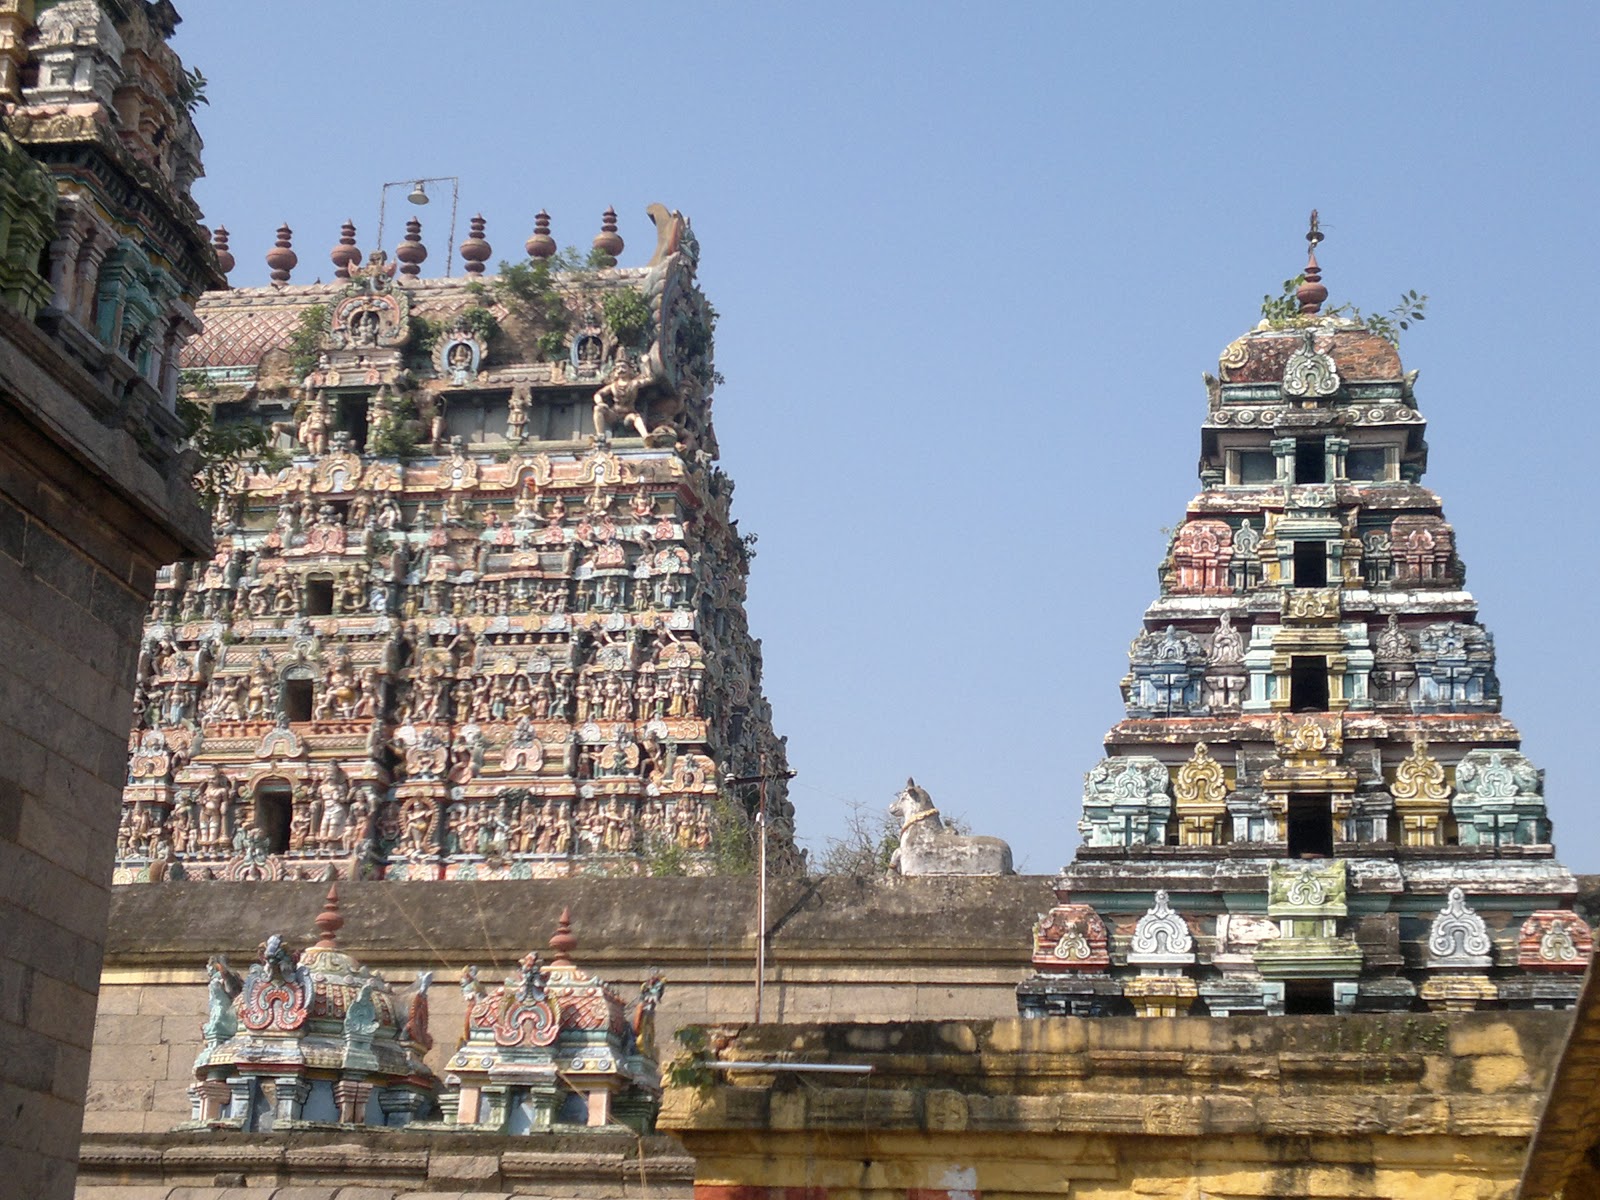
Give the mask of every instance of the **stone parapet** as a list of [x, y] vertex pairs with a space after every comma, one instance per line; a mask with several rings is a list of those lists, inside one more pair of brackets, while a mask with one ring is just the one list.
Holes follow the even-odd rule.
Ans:
[[372, 1129], [247, 1135], [192, 1132], [144, 1135], [88, 1135], [83, 1144], [77, 1196], [82, 1200], [236, 1200], [292, 1196], [294, 1200], [390, 1200], [472, 1196], [607, 1198], [646, 1196], [662, 1200], [692, 1195], [693, 1163], [674, 1139], [659, 1135], [639, 1137], [626, 1130], [506, 1137]]

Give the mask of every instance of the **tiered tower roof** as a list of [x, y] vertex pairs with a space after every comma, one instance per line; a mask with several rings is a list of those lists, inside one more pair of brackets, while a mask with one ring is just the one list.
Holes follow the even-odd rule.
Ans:
[[1041, 973], [1019, 992], [1024, 1013], [1228, 1013], [1569, 1004], [1589, 952], [1588, 928], [1570, 911], [1575, 879], [1555, 861], [1540, 772], [1520, 752], [1518, 731], [1502, 714], [1492, 635], [1482, 626], [1438, 495], [1421, 484], [1427, 463], [1424, 421], [1388, 325], [1322, 306], [1328, 295], [1314, 251], [1323, 237], [1312, 214], [1310, 256], [1294, 309], [1232, 341], [1208, 376], [1199, 493], [1173, 535], [1122, 686], [1127, 716], [1107, 734], [1105, 758], [1086, 775], [1078, 854], [1056, 882], [1060, 905], [1040, 919], [1033, 960]]

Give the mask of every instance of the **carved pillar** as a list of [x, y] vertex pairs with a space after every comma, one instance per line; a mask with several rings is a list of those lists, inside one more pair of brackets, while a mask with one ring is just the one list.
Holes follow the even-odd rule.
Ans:
[[300, 1119], [311, 1088], [310, 1082], [297, 1076], [283, 1076], [267, 1081], [271, 1090], [269, 1097], [277, 1121], [294, 1121]]
[[1346, 479], [1347, 459], [1350, 443], [1347, 438], [1330, 436], [1325, 438], [1325, 446], [1328, 472], [1326, 477], [1331, 481], [1342, 481]]
[[180, 301], [174, 301], [170, 306], [164, 334], [158, 348], [159, 371], [156, 378], [152, 380], [169, 410], [175, 408], [180, 376], [179, 354], [183, 345], [189, 338], [198, 334], [202, 327], [189, 307]]
[[1278, 438], [1271, 441], [1270, 449], [1276, 460], [1277, 472], [1277, 482], [1281, 484], [1291, 481], [1295, 478], [1294, 463], [1297, 444], [1295, 438]]
[[374, 1086], [366, 1080], [340, 1079], [334, 1085], [334, 1096], [339, 1109], [341, 1123], [350, 1124], [365, 1124], [366, 1106]]
[[230, 1101], [234, 1094], [229, 1082], [221, 1079], [211, 1078], [194, 1084], [188, 1089], [191, 1100], [191, 1115], [194, 1120], [208, 1122], [222, 1119], [228, 1114]]
[[429, 1097], [426, 1092], [413, 1087], [390, 1086], [379, 1089], [378, 1100], [387, 1126], [396, 1127], [403, 1126], [422, 1117]]
[[21, 97], [20, 68], [26, 60], [27, 52], [24, 37], [33, 21], [35, 4], [33, 0], [0, 0], [0, 104], [17, 102]]
[[241, 1127], [247, 1130], [252, 1129], [254, 1116], [254, 1099], [257, 1082], [254, 1076], [236, 1075], [226, 1080], [226, 1086], [230, 1089], [231, 1103], [230, 1111], [233, 1118], [241, 1122]]
[[62, 313], [73, 314], [78, 301], [78, 262], [88, 230], [83, 223], [81, 210], [70, 199], [64, 199], [57, 208], [57, 236], [49, 245], [48, 280], [53, 292], [47, 306]]
[[114, 242], [106, 231], [94, 226], [84, 241], [76, 267], [75, 300], [74, 316], [86, 330], [93, 332], [98, 321], [100, 301], [98, 287], [101, 268]]

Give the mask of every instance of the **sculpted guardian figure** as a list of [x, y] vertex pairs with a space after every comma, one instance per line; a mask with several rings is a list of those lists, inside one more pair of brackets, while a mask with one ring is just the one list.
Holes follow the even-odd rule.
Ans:
[[630, 360], [620, 357], [616, 362], [611, 379], [594, 393], [593, 421], [597, 440], [605, 440], [614, 424], [624, 423], [632, 427], [641, 438], [649, 438], [649, 431], [645, 421], [638, 409], [640, 393], [653, 381], [648, 375], [642, 375]]

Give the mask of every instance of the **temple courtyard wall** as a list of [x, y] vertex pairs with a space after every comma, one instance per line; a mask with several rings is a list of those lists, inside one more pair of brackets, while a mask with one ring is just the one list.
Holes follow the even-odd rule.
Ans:
[[[662, 1058], [675, 1054], [674, 1031], [687, 1024], [716, 1025], [710, 1048], [720, 1059], [871, 1065], [870, 1076], [725, 1070], [669, 1092], [656, 1139], [621, 1131], [516, 1137], [359, 1128], [267, 1134], [171, 1132], [190, 1115], [186, 1091], [205, 1013], [204, 958], [220, 951], [241, 967], [270, 932], [305, 942], [327, 891], [318, 883], [172, 883], [114, 890], [78, 1191], [94, 1200], [240, 1200], [489, 1196], [694, 1196], [704, 1200], [816, 1200], [946, 1200], [961, 1195], [1112, 1197], [1511, 1197], [1573, 1016], [1570, 1011], [1163, 1019], [1015, 1020], [1015, 985], [1030, 972], [1018, 936], [1052, 900], [1046, 876], [980, 879], [781, 879], [769, 889], [769, 977], [761, 1027], [752, 1027], [755, 891], [752, 879], [618, 879], [341, 886], [342, 943], [400, 985], [433, 969], [430, 1065], [440, 1070], [464, 1022], [455, 975], [465, 964], [505, 968], [544, 940], [568, 905], [584, 963], [625, 990], [658, 966], [670, 981], [657, 1021]], [[1577, 908], [1592, 922], [1600, 905], [1600, 878], [1584, 876]]]
[[[542, 951], [563, 907], [570, 906], [580, 961], [628, 995], [654, 966], [668, 979], [656, 1026], [663, 1059], [675, 1053], [674, 1031], [686, 1024], [740, 1024], [754, 1020], [756, 885], [750, 878], [577, 879], [542, 882], [340, 883], [341, 944], [399, 987], [429, 969], [437, 976], [429, 994], [434, 1048], [427, 1061], [440, 1075], [465, 1021], [457, 976], [470, 963], [496, 982], [529, 950]], [[1014, 1016], [1016, 984], [1028, 974], [1027, 930], [1054, 901], [1046, 876], [983, 879], [780, 879], [769, 886], [769, 968], [762, 1019], [781, 1022], [941, 1020]], [[190, 1116], [188, 1088], [206, 1014], [205, 959], [219, 952], [241, 971], [268, 935], [279, 932], [291, 947], [305, 945], [327, 891], [327, 884], [198, 882], [130, 886], [114, 890], [85, 1121], [88, 1133], [165, 1132]]]

